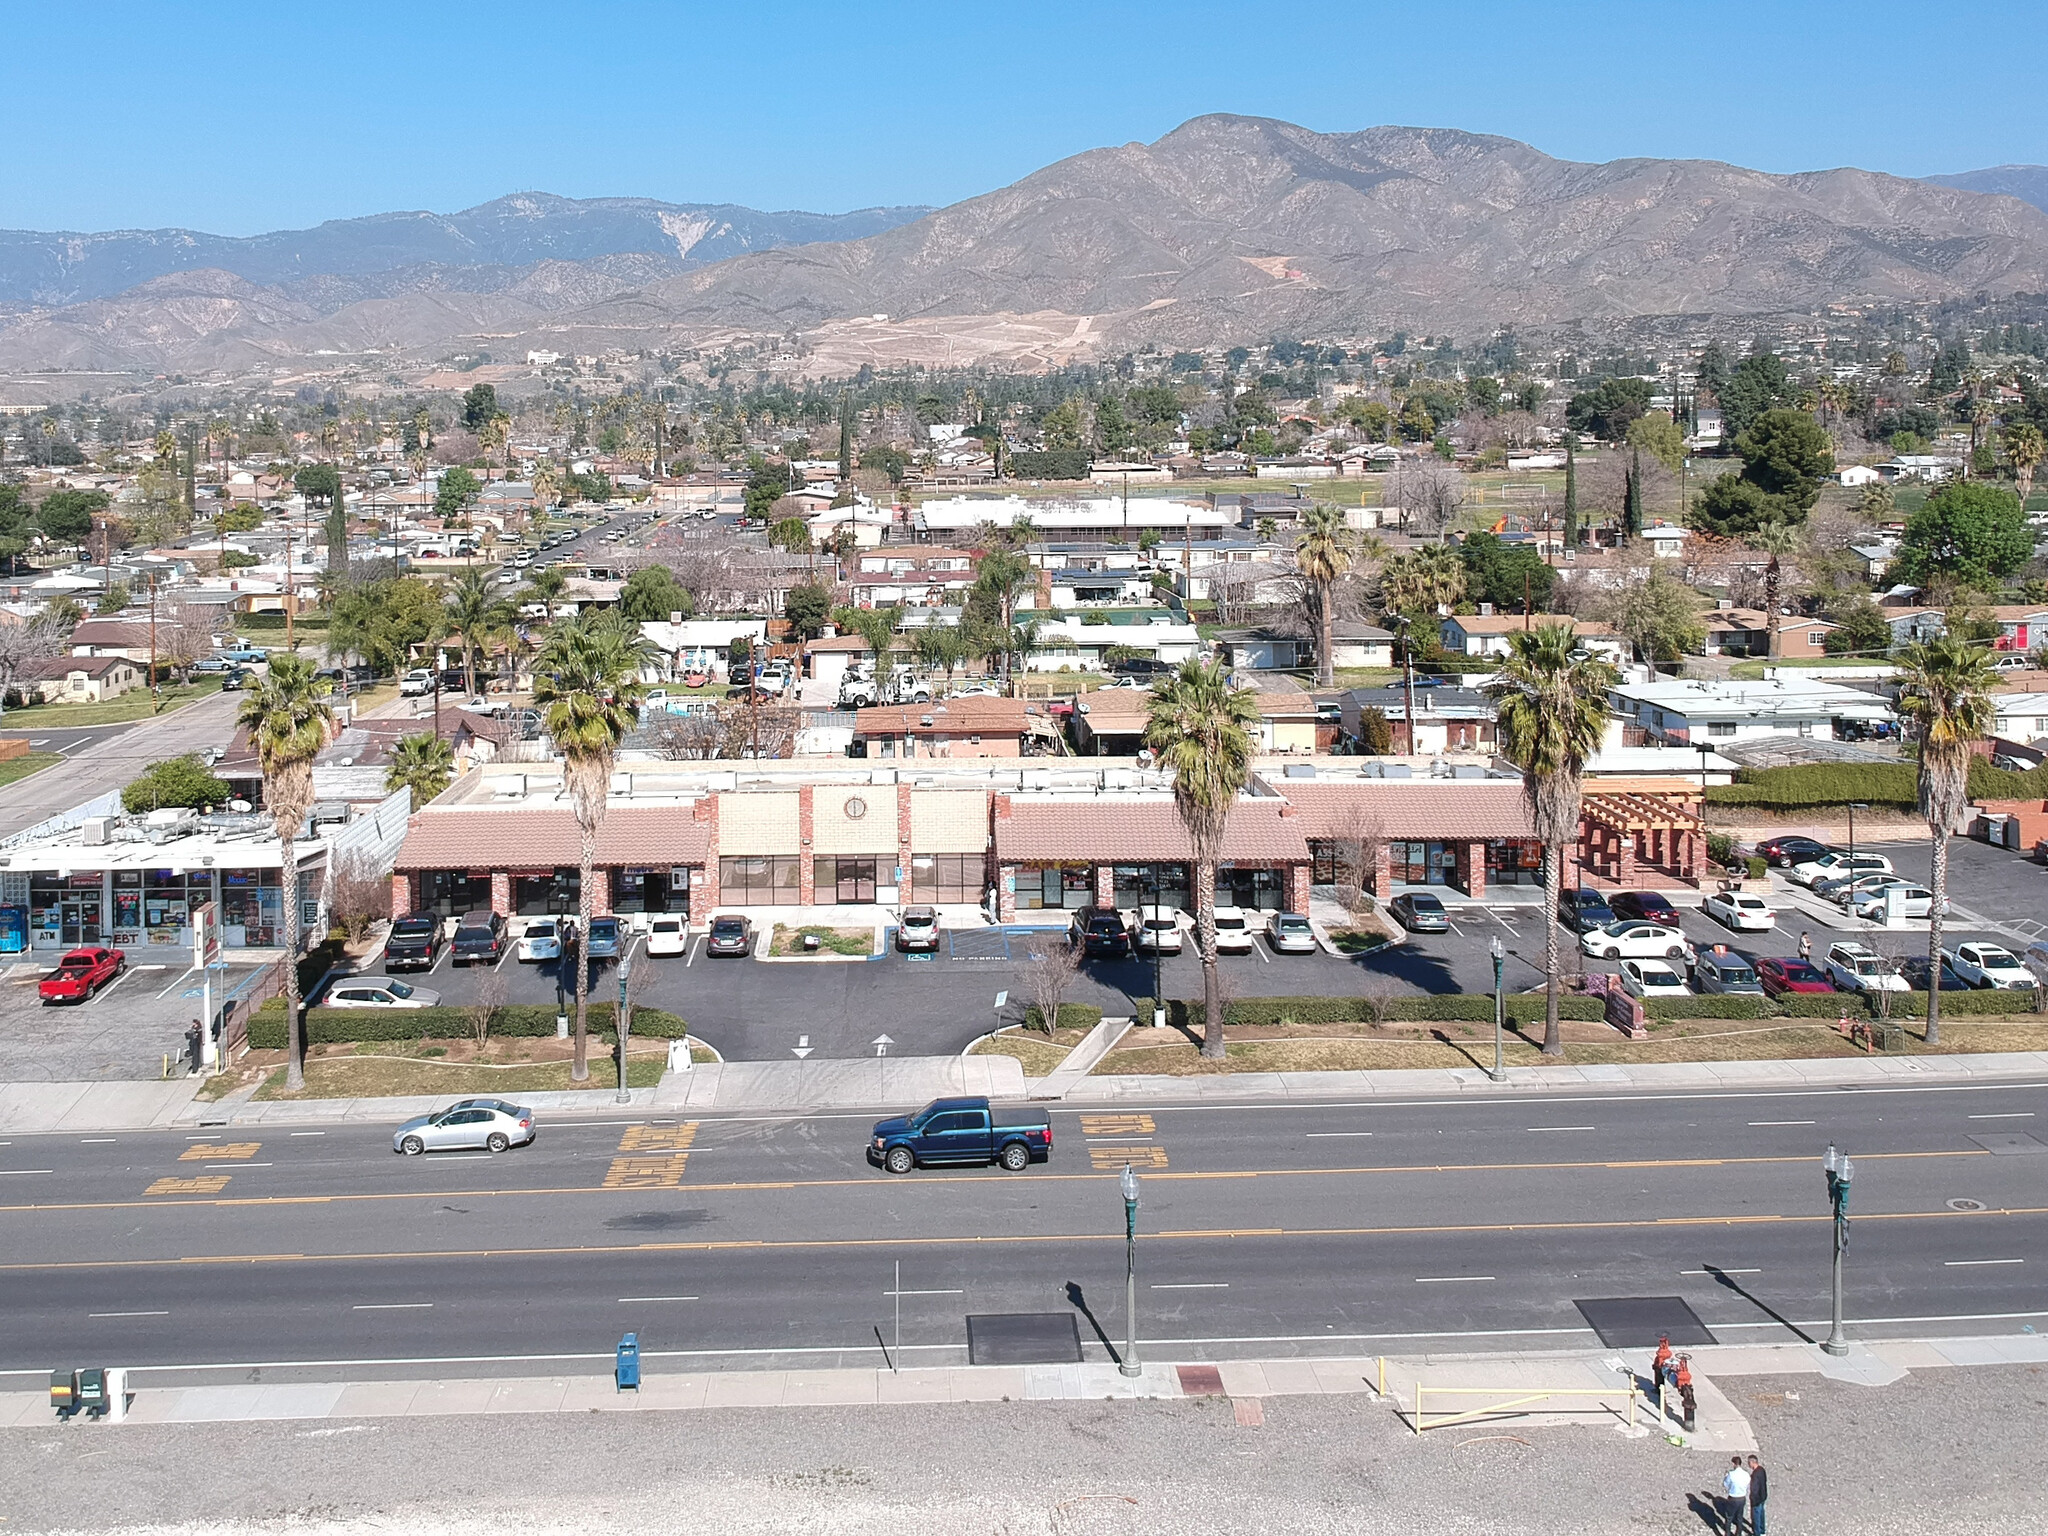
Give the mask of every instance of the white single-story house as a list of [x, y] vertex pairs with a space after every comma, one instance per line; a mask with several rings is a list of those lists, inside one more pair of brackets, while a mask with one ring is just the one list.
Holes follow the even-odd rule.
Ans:
[[1521, 614], [1448, 615], [1441, 620], [1441, 644], [1444, 650], [1467, 656], [1506, 656], [1510, 649], [1509, 635], [1526, 628], [1570, 623], [1581, 646], [1619, 665], [1630, 659], [1630, 642], [1606, 624], [1587, 620], [1568, 620], [1558, 615], [1538, 615], [1526, 618]]
[[1842, 722], [1878, 723], [1896, 719], [1890, 703], [1879, 695], [1839, 684], [1781, 677], [1755, 682], [1694, 679], [1625, 683], [1609, 690], [1609, 706], [1617, 717], [1616, 728], [1623, 738], [1627, 727], [1634, 726], [1645, 741], [1688, 744], [1740, 742], [1764, 737], [1789, 735], [1822, 740], [1837, 739]]

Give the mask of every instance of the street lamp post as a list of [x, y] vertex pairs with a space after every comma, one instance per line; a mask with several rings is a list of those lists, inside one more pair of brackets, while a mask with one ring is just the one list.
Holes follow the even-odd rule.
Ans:
[[1848, 1242], [1848, 1207], [1854, 1168], [1850, 1158], [1830, 1143], [1825, 1154], [1823, 1164], [1833, 1217], [1832, 1302], [1832, 1324], [1829, 1336], [1822, 1346], [1824, 1352], [1837, 1356], [1847, 1355], [1848, 1347], [1843, 1322], [1843, 1258]]
[[618, 1043], [617, 1084], [615, 1101], [620, 1104], [628, 1104], [630, 1097], [627, 1062], [630, 1021], [628, 998], [631, 958], [630, 952], [621, 958], [618, 970], [618, 1002], [617, 1009]]
[[1494, 1064], [1488, 1075], [1494, 1083], [1506, 1082], [1503, 1055], [1504, 998], [1503, 977], [1505, 950], [1502, 940], [1496, 935], [1489, 941], [1494, 975]]
[[1142, 1372], [1137, 1356], [1135, 1311], [1135, 1229], [1138, 1206], [1138, 1178], [1134, 1169], [1126, 1163], [1120, 1178], [1120, 1186], [1125, 1205], [1127, 1249], [1126, 1312], [1126, 1346], [1118, 1367], [1123, 1377], [1138, 1377]]
[[1709, 760], [1715, 749], [1709, 742], [1695, 743], [1695, 749], [1700, 755], [1700, 764], [1702, 799], [1702, 814], [1704, 814], [1706, 792], [1708, 787], [1708, 768]]
[[[1166, 1001], [1163, 995], [1163, 953], [1159, 932], [1147, 926], [1146, 915], [1141, 911], [1139, 926], [1140, 936], [1149, 936], [1152, 942], [1154, 978], [1153, 999], [1153, 1024], [1155, 1028], [1164, 1028], [1167, 1023]], [[1155, 862], [1150, 866], [1152, 899], [1152, 916], [1155, 920], [1160, 913], [1163, 882], [1162, 866]], [[1197, 936], [1199, 948], [1199, 926]]]

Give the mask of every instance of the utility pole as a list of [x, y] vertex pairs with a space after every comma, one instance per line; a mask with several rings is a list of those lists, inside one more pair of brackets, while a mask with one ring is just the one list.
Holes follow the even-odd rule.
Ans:
[[292, 520], [288, 511], [284, 517], [285, 543], [283, 604], [286, 618], [286, 650], [295, 653], [294, 620], [296, 603], [293, 564]]
[[150, 681], [154, 714], [160, 707], [160, 692], [157, 681], [156, 600], [156, 574], [152, 569], [148, 574], [149, 591]]

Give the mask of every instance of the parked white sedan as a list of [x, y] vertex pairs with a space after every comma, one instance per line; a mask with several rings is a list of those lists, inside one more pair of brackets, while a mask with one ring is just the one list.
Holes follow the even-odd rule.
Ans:
[[522, 932], [517, 942], [517, 960], [526, 964], [561, 958], [561, 924], [553, 918], [541, 918], [529, 922]]
[[680, 916], [658, 915], [651, 919], [644, 952], [651, 956], [671, 956], [684, 954], [688, 946], [689, 938], [687, 926]]
[[415, 1009], [437, 1006], [441, 1000], [439, 992], [386, 976], [352, 976], [343, 978], [332, 985], [323, 1001], [325, 1006], [335, 1008], [388, 1008]]
[[1974, 988], [2030, 990], [2036, 987], [2036, 979], [2023, 963], [2003, 947], [1988, 943], [1974, 942], [1961, 944], [1952, 950], [1943, 949], [1943, 956], [1958, 976]]
[[1691, 947], [1682, 931], [1668, 926], [1642, 921], [1618, 921], [1589, 931], [1581, 938], [1582, 950], [1586, 956], [1611, 959], [1640, 958], [1690, 958]]
[[1624, 961], [1618, 969], [1622, 988], [1631, 995], [1645, 1000], [1663, 997], [1688, 997], [1693, 995], [1683, 977], [1666, 965], [1652, 961]]
[[1811, 887], [1821, 881], [1847, 876], [1894, 872], [1889, 857], [1859, 852], [1853, 858], [1845, 851], [1836, 850], [1813, 860], [1794, 865], [1788, 871], [1788, 877], [1796, 883]]
[[1213, 910], [1218, 954], [1251, 954], [1254, 948], [1253, 930], [1244, 910], [1235, 906], [1218, 906]]
[[1740, 892], [1713, 892], [1703, 903], [1704, 912], [1730, 929], [1740, 931], [1768, 931], [1776, 925], [1777, 913], [1761, 896]]

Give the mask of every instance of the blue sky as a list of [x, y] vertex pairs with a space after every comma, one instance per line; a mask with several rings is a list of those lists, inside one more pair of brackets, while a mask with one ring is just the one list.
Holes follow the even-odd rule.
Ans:
[[581, 5], [416, 3], [320, 6], [154, 0], [28, 5], [0, 5], [0, 95], [10, 151], [0, 185], [0, 227], [91, 229], [175, 225], [234, 235], [395, 209], [452, 210], [520, 189], [834, 211], [887, 203], [943, 203], [997, 187], [1049, 162], [1097, 145], [1156, 138], [1193, 115], [1223, 111], [1280, 117], [1331, 132], [1390, 122], [1504, 133], [1567, 159], [1693, 155], [1783, 172], [1848, 164], [1915, 175], [2048, 159], [2048, 95], [2040, 89], [2048, 6], [1992, 0], [1945, 8], [1891, 3], [1379, 3], [1284, 7], [1238, 3], [966, 5], [586, 0]]

